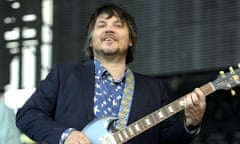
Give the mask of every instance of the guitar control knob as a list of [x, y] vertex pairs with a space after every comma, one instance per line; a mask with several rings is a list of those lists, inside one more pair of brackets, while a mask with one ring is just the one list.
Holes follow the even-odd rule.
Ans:
[[236, 91], [232, 89], [231, 90], [231, 95], [234, 96], [236, 95]]
[[229, 69], [230, 72], [233, 73], [234, 73], [234, 70], [232, 66], [230, 66]]
[[224, 71], [219, 71], [220, 76], [221, 75], [224, 75]]

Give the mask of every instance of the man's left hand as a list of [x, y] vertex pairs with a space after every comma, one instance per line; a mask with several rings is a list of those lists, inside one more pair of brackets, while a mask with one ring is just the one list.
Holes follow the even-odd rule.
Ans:
[[194, 91], [186, 95], [184, 101], [185, 99], [185, 120], [187, 128], [201, 125], [204, 115], [206, 108], [206, 97], [203, 93], [199, 88], [196, 88]]

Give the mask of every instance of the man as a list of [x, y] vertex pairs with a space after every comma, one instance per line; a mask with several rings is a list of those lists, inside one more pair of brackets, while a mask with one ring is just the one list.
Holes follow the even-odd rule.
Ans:
[[[54, 66], [46, 79], [42, 81], [32, 96], [17, 113], [17, 126], [25, 133], [33, 139], [39, 142], [54, 144], [89, 144], [93, 141], [82, 130], [90, 121], [107, 116], [119, 117], [120, 119], [113, 124], [113, 129], [121, 129], [139, 119], [168, 103], [166, 91], [164, 89], [163, 85], [159, 79], [155, 79], [132, 72], [127, 66], [133, 59], [133, 53], [137, 34], [134, 20], [125, 10], [118, 6], [113, 4], [105, 4], [97, 9], [93, 14], [89, 21], [86, 41], [86, 51], [90, 59], [80, 64], [66, 64]], [[137, 144], [144, 144], [148, 143], [155, 144], [163, 143], [168, 144], [174, 143], [178, 144], [191, 142], [199, 131], [200, 127], [206, 107], [205, 97], [199, 88], [185, 97], [185, 119], [177, 121], [173, 117], [166, 120], [154, 127], [128, 141], [128, 143]], [[100, 132], [97, 128], [93, 134]]]

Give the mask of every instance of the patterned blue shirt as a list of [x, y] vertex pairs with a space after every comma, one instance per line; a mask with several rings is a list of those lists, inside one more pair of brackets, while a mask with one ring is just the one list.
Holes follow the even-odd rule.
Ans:
[[121, 103], [125, 81], [125, 76], [120, 79], [121, 80], [115, 81], [111, 75], [101, 64], [98, 60], [94, 59], [95, 69], [95, 86], [94, 105], [94, 113], [96, 118], [98, 118], [106, 116], [118, 116], [118, 114]]

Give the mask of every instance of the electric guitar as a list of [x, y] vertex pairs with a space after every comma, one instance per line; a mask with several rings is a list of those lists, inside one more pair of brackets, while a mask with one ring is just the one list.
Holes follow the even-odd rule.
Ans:
[[[124, 128], [117, 131], [113, 131], [111, 128], [111, 124], [119, 118], [115, 117], [105, 117], [98, 119], [95, 120], [89, 123], [82, 131], [82, 132], [86, 134], [92, 143], [93, 144], [122, 144], [135, 137], [147, 130], [158, 124], [166, 119], [183, 110], [184, 108], [184, 99], [185, 95], [181, 97], [172, 102], [153, 112], [147, 115], [133, 123]], [[240, 64], [238, 64], [238, 69], [234, 70], [233, 71], [233, 66], [229, 68], [230, 72], [226, 73], [225, 75], [223, 71], [220, 71], [220, 74], [215, 81], [209, 82], [202, 86], [200, 88], [204, 94], [204, 96], [206, 96], [216, 91], [221, 89], [224, 90], [228, 90], [238, 85], [240, 85], [239, 76], [240, 78]]]

